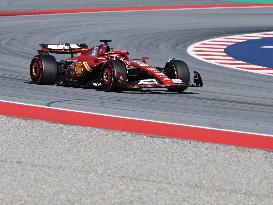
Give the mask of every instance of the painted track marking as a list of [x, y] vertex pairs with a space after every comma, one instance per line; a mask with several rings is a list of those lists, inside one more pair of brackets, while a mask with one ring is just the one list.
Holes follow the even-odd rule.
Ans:
[[265, 32], [246, 34], [237, 35], [221, 37], [198, 42], [190, 46], [187, 51], [190, 55], [200, 60], [213, 64], [239, 70], [266, 75], [272, 76], [273, 68], [269, 68], [257, 65], [250, 64], [246, 62], [235, 59], [225, 53], [225, 49], [229, 46], [238, 43], [250, 40], [255, 40], [265, 38], [273, 37], [273, 31], [271, 32]]
[[90, 13], [113, 12], [119, 12], [142, 11], [152, 11], [175, 10], [184, 10], [207, 9], [226, 9], [233, 8], [231, 9], [240, 8], [258, 8], [273, 7], [273, 3], [264, 4], [246, 3], [243, 3], [239, 4], [206, 4], [190, 5], [186, 5], [164, 6], [136, 6], [130, 7], [108, 8], [85, 8], [67, 9], [45, 10], [40, 10], [18, 11], [2, 11], [0, 12], [0, 16], [16, 16], [37, 15], [60, 14], [65, 14], [86, 13]]
[[172, 123], [124, 117], [94, 113], [83, 112], [72, 110], [33, 105], [0, 100], [0, 114], [2, 115], [33, 119], [59, 123], [77, 125], [122, 131], [138, 133], [149, 135], [190, 140], [194, 140], [203, 142], [207, 142], [246, 147], [270, 150], [273, 150], [273, 135], [260, 134], [254, 133], [210, 128], [198, 126]]

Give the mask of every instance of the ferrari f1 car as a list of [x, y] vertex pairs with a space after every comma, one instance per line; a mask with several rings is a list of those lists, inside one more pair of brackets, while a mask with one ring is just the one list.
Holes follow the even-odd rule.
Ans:
[[[178, 92], [182, 92], [189, 87], [203, 87], [202, 78], [198, 72], [194, 71], [194, 83], [190, 83], [190, 74], [188, 66], [184, 61], [173, 59], [169, 60], [164, 67], [155, 67], [147, 64], [148, 57], [143, 57], [140, 59], [130, 59], [128, 51], [117, 50], [110, 48], [108, 43], [112, 40], [100, 40], [101, 44], [97, 46], [90, 48], [85, 44], [40, 44], [41, 48], [38, 52], [38, 55], [34, 56], [30, 64], [30, 75], [33, 83], [50, 85], [53, 84], [68, 86], [91, 87], [96, 86], [100, 86], [106, 91], [115, 91], [129, 89], [154, 88], [166, 88], [170, 91]], [[70, 56], [66, 60], [56, 61], [56, 59], [52, 54], [69, 54]]]

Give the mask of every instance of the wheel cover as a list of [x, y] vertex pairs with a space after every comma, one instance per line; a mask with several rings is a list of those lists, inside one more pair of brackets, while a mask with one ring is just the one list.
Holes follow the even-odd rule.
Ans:
[[107, 89], [111, 89], [113, 84], [113, 69], [110, 67], [106, 67], [103, 71], [102, 76], [102, 80], [103, 86]]
[[32, 76], [33, 80], [38, 81], [41, 79], [42, 73], [42, 66], [39, 60], [37, 59], [35, 59], [32, 65]]

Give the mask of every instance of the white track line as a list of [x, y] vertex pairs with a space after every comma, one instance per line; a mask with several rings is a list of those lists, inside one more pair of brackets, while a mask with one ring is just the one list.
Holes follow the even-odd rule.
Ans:
[[1, 100], [0, 98], [0, 102], [6, 103], [10, 103], [20, 105], [31, 106], [39, 108], [45, 108], [55, 110], [66, 111], [85, 114], [89, 114], [101, 116], [105, 116], [109, 117], [125, 119], [143, 121], [148, 122], [152, 122], [170, 125], [186, 126], [188, 127], [205, 129], [210, 130], [222, 131], [229, 132], [233, 132], [245, 134], [259, 135], [262, 136], [273, 137], [273, 135], [272, 134], [258, 133], [254, 132], [250, 132], [235, 130], [223, 129], [210, 127], [194, 125], [190, 124], [179, 123], [175, 123], [163, 121], [154, 120], [146, 119], [141, 118], [127, 117], [116, 115], [104, 114], [93, 112], [89, 112], [76, 110], [63, 108], [54, 107], [50, 107], [46, 106], [33, 104], [29, 103], [15, 102], [17, 101]]

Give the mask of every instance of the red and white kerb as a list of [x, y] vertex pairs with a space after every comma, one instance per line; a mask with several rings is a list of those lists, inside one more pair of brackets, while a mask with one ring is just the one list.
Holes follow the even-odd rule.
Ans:
[[230, 36], [211, 39], [196, 43], [190, 46], [187, 50], [190, 55], [200, 60], [217, 65], [235, 69], [245, 71], [261, 74], [268, 75], [273, 75], [273, 68], [269, 68], [261, 66], [250, 64], [246, 62], [240, 61], [236, 59], [229, 56], [225, 53], [225, 49], [229, 46], [238, 43], [249, 40], [253, 40], [271, 37], [273, 37], [273, 31], [269, 32], [255, 33]]

